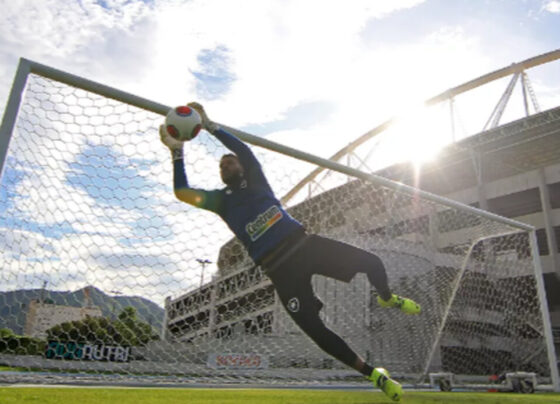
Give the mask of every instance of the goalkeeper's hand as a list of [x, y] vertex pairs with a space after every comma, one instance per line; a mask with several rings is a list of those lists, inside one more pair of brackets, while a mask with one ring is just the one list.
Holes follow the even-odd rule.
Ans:
[[199, 114], [201, 118], [202, 122], [202, 126], [207, 132], [212, 133], [218, 129], [218, 125], [209, 119], [202, 105], [196, 102], [191, 102], [186, 105], [196, 110]]
[[163, 144], [168, 147], [171, 152], [173, 160], [183, 158], [183, 142], [179, 141], [175, 139], [169, 134], [165, 128], [165, 125], [160, 125], [159, 129], [160, 139]]

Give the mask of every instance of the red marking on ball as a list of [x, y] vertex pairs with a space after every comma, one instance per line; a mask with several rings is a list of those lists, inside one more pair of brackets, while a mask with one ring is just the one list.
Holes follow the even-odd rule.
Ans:
[[192, 110], [190, 107], [186, 106], [180, 106], [175, 108], [175, 111], [178, 115], [183, 116], [188, 116], [192, 114]]
[[175, 126], [171, 125], [167, 125], [166, 128], [168, 134], [172, 137], [176, 139], [178, 139], [180, 135], [179, 131]]
[[192, 138], [196, 137], [202, 128], [201, 124], [197, 124], [193, 130], [192, 134]]

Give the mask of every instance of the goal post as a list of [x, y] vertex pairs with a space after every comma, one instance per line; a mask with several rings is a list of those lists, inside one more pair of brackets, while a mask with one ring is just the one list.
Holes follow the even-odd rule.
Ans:
[[[193, 382], [308, 382], [355, 381], [355, 373], [332, 361], [297, 329], [279, 304], [269, 280], [255, 267], [218, 218], [175, 201], [171, 188], [171, 167], [168, 154], [157, 138], [157, 126], [170, 107], [31, 61], [21, 58], [0, 129], [0, 229], [1, 303], [0, 365], [50, 371], [82, 371], [108, 382], [122, 378], [174, 377]], [[479, 376], [488, 371], [532, 371], [559, 392], [560, 381], [534, 227], [273, 142], [227, 126], [220, 125], [253, 146], [278, 197], [286, 193], [312, 168], [320, 165], [333, 173], [322, 194], [295, 203], [287, 209], [313, 232], [347, 242], [376, 253], [385, 261], [392, 288], [419, 300], [425, 312], [412, 320], [377, 308], [374, 289], [359, 275], [348, 285], [321, 278], [313, 279], [315, 291], [324, 302], [322, 318], [363, 356], [413, 384], [426, 383], [428, 373], [445, 371]], [[194, 183], [206, 188], [221, 187], [212, 174], [223, 147], [210, 137], [186, 145], [187, 172]], [[41, 373], [0, 373], [0, 379], [35, 380]]]
[[540, 306], [543, 317], [544, 333], [546, 340], [548, 357], [551, 368], [551, 378], [554, 391], [560, 392], [560, 375], [559, 377], [560, 360], [558, 354], [555, 350], [554, 340], [552, 330], [549, 314], [549, 310], [547, 301], [542, 268], [538, 252], [539, 250], [535, 228], [529, 233], [531, 250], [536, 253], [533, 254], [533, 263], [536, 273], [536, 280]]

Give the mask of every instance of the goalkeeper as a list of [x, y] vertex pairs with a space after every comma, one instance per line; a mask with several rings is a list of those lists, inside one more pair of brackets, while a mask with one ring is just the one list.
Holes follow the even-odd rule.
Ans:
[[403, 388], [382, 368], [374, 368], [353, 351], [342, 338], [325, 326], [319, 316], [323, 304], [313, 292], [311, 281], [312, 276], [318, 274], [348, 283], [358, 273], [365, 273], [369, 281], [378, 291], [378, 303], [383, 307], [396, 307], [408, 314], [420, 313], [420, 306], [411, 300], [391, 293], [383, 263], [379, 257], [364, 250], [330, 239], [307, 233], [301, 224], [293, 218], [284, 210], [275, 196], [265, 177], [260, 164], [248, 146], [210, 120], [199, 103], [189, 103], [190, 107], [198, 111], [202, 119], [203, 128], [212, 134], [234, 154], [223, 155], [219, 165], [221, 178], [227, 187], [216, 190], [203, 190], [190, 187], [186, 178], [183, 156], [183, 144], [169, 136], [162, 126], [160, 130], [161, 141], [170, 149], [173, 162], [174, 193], [179, 200], [218, 214], [242, 243], [255, 263], [260, 265], [271, 280], [282, 302], [289, 314], [298, 325], [320, 348], [347, 365], [362, 373], [394, 400], [400, 400]]

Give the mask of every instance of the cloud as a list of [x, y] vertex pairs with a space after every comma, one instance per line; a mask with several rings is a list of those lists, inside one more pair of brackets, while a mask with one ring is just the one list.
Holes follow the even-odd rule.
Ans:
[[332, 102], [320, 101], [303, 102], [288, 109], [284, 112], [283, 116], [276, 120], [259, 124], [248, 125], [239, 129], [258, 136], [266, 135], [272, 133], [297, 129], [306, 130], [316, 125], [321, 122], [329, 121], [332, 113], [334, 112], [335, 106]]
[[112, 252], [106, 253], [99, 251], [91, 255], [91, 258], [104, 267], [113, 270], [127, 270], [131, 267], [139, 268], [144, 267], [149, 268], [150, 271], [154, 270], [155, 271], [163, 269], [174, 262], [167, 256], [162, 254], [156, 255], [133, 253], [117, 253]]
[[[44, 260], [58, 260], [50, 237], [39, 232], [34, 229], [26, 229], [25, 226], [14, 226], [10, 223], [7, 223], [11, 231], [5, 231], [0, 234], [0, 243], [6, 261], [13, 260], [17, 260], [30, 261], [39, 259]], [[5, 226], [2, 220], [1, 227]]]
[[[39, 58], [44, 58], [70, 57], [83, 51], [85, 45], [94, 44], [103, 39], [108, 32], [132, 32], [134, 25], [149, 13], [150, 7], [142, 2], [136, 1], [124, 2], [117, 8], [105, 8], [96, 2], [88, 0], [83, 1], [61, 0], [42, 0], [44, 1], [30, 3], [19, 1], [3, 2], [3, 23], [1, 28], [3, 53], [10, 51], [17, 53], [21, 52], [20, 45], [25, 42], [25, 52], [32, 54]], [[91, 62], [95, 61], [88, 57]]]
[[[488, 41], [482, 41], [483, 30], [469, 30], [450, 21], [438, 20], [439, 29], [435, 29], [431, 18], [402, 29], [418, 9], [428, 15], [433, 9], [424, 1], [407, 0], [379, 2], [357, 1], [350, 6], [334, 2], [308, 1], [222, 1], [216, 0], [180, 2], [172, 1], [145, 2], [137, 1], [40, 2], [30, 7], [7, 4], [7, 18], [11, 23], [0, 29], [7, 39], [0, 44], [0, 56], [11, 57], [13, 66], [23, 46], [35, 59], [170, 105], [177, 105], [196, 97], [204, 100], [211, 117], [232, 126], [254, 128], [265, 126], [285, 132], [294, 128], [279, 124], [288, 119], [290, 110], [315, 102], [334, 105], [339, 114], [331, 116], [353, 138], [395, 113], [404, 98], [419, 98], [484, 73], [495, 66], [479, 52]], [[370, 40], [375, 31], [387, 26], [396, 27], [402, 34], [383, 31], [377, 47]], [[33, 33], [25, 29], [34, 15], [48, 16]], [[318, 124], [305, 133], [312, 134], [340, 128]], [[339, 139], [331, 134], [332, 140], [342, 145], [351, 139]], [[410, 60], [415, 60], [415, 69], [410, 69]], [[502, 59], [511, 62], [510, 55]]]
[[[0, 23], [0, 105], [4, 105], [18, 58], [22, 56], [172, 106], [197, 98], [203, 101], [212, 119], [325, 158], [372, 128], [417, 101], [545, 49], [549, 43], [511, 28], [509, 13], [490, 28], [482, 21], [462, 17], [429, 19], [438, 3], [412, 0], [338, 2], [286, 0], [194, 0], [190, 1], [90, 0], [45, 0], [37, 2], [3, 1]], [[19, 239], [0, 241], [12, 254], [3, 263], [13, 277], [28, 273], [31, 280], [49, 273], [61, 282], [104, 282], [148, 293], [177, 293], [197, 283], [200, 269], [194, 258], [215, 259], [219, 248], [232, 235], [217, 216], [175, 201], [172, 190], [172, 175], [168, 152], [158, 141], [156, 129], [162, 118], [130, 107], [33, 77], [26, 91], [26, 103], [23, 107], [0, 190], [0, 225]], [[189, 180], [193, 186], [208, 189], [221, 187], [216, 159], [226, 150], [210, 136], [205, 133], [185, 146]], [[278, 196], [284, 194], [313, 167], [309, 164], [254, 147]], [[544, 79], [558, 76], [550, 66], [547, 74], [530, 73], [537, 95], [545, 94], [542, 107], [558, 105], [558, 85]], [[457, 100], [456, 106], [470, 127], [480, 129], [479, 119], [470, 117], [483, 104], [473, 98]], [[395, 157], [401, 144], [415, 144], [398, 136], [398, 145], [383, 157]], [[133, 265], [128, 277], [116, 276], [116, 267]], [[557, 13], [557, 0], [544, 3], [547, 13]], [[25, 258], [46, 258], [38, 267]], [[427, 18], [411, 23], [421, 10]], [[493, 101], [492, 94], [484, 93], [484, 100]], [[515, 47], [502, 47], [505, 42], [517, 43]]]
[[197, 60], [200, 66], [198, 70], [193, 69], [191, 72], [197, 80], [196, 85], [197, 99], [210, 100], [219, 98], [228, 93], [235, 78], [235, 73], [231, 71], [229, 50], [223, 46], [219, 46], [214, 49], [202, 49], [198, 55]]
[[25, 175], [24, 167], [18, 165], [18, 161], [14, 157], [8, 156], [5, 163], [6, 167], [2, 174], [2, 181], [0, 189], [0, 217], [6, 218], [6, 212], [13, 207], [13, 198], [17, 196], [16, 192], [18, 185], [23, 179]]
[[[199, 282], [199, 267], [194, 257], [216, 258], [219, 247], [232, 236], [215, 214], [198, 211], [175, 200], [172, 190], [172, 173], [168, 150], [159, 142], [156, 130], [159, 117], [115, 102], [101, 102], [100, 98], [69, 87], [51, 84], [48, 80], [32, 78], [29, 83], [19, 122], [11, 140], [11, 153], [1, 189], [3, 215], [0, 221], [5, 237], [0, 238], [3, 285], [16, 285], [25, 278], [26, 284], [39, 283], [48, 278], [52, 288], [83, 287], [77, 280], [107, 288], [119, 283], [123, 292], [141, 294], [162, 303], [165, 296], [178, 294]], [[214, 138], [207, 136], [205, 141], [189, 145], [188, 157], [190, 174], [205, 187], [211, 186], [218, 177], [215, 158], [210, 153], [219, 149]], [[126, 278], [118, 274], [121, 269], [127, 273]], [[208, 268], [208, 275], [216, 269]]]
[[124, 155], [112, 147], [104, 145], [88, 145], [76, 156], [74, 161], [68, 164], [69, 174], [66, 178], [68, 184], [74, 188], [80, 188], [90, 195], [97, 203], [115, 206], [129, 210], [135, 209], [144, 209], [150, 206], [154, 201], [147, 193], [161, 185], [151, 181], [140, 175], [136, 165], [152, 164], [147, 160], [135, 160], [136, 166]]
[[[3, 89], [9, 89], [9, 84], [19, 57], [25, 57], [40, 62], [117, 85], [118, 80], [131, 81], [130, 74], [138, 64], [145, 65], [150, 58], [150, 46], [153, 42], [141, 35], [151, 32], [145, 24], [149, 24], [152, 5], [141, 1], [105, 2], [115, 7], [104, 7], [98, 2], [87, 0], [78, 1], [70, 0], [43, 0], [38, 2], [2, 1], [2, 24], [0, 24], [0, 48], [1, 84]], [[0, 96], [0, 102], [4, 105], [7, 94], [4, 90]], [[145, 40], [143, 46], [131, 46], [133, 42]]]
[[560, 14], [560, 1], [556, 0], [549, 0], [544, 3], [543, 8], [546, 11], [555, 14]]
[[[363, 3], [350, 7], [334, 2], [252, 2], [245, 6], [255, 11], [261, 17], [247, 22], [247, 29], [241, 30], [229, 26], [232, 22], [222, 21], [233, 35], [220, 35], [219, 41], [230, 49], [237, 78], [224, 102], [213, 103], [212, 107], [228, 122], [237, 125], [268, 122], [280, 119], [285, 110], [308, 100], [330, 100], [338, 96], [342, 86], [346, 88], [354, 83], [353, 66], [360, 63], [363, 49], [359, 41], [359, 35], [365, 23], [371, 18], [380, 17], [398, 9], [419, 2], [381, 2], [374, 5]], [[226, 111], [227, 105], [238, 105], [233, 111]]]
[[[224, 103], [217, 103], [216, 111], [230, 118], [225, 106], [236, 102], [243, 112], [230, 122], [236, 124], [265, 122], [276, 118], [285, 108], [299, 104], [301, 94], [312, 91], [304, 97], [311, 98], [317, 93], [324, 93], [324, 78], [339, 71], [340, 63], [353, 64], [347, 56], [358, 50], [348, 42], [356, 36], [369, 18], [381, 17], [404, 7], [411, 7], [420, 1], [403, 0], [388, 2], [359, 2], [351, 7], [339, 5], [334, 2], [223, 1], [157, 2], [128, 1], [124, 2], [64, 1], [46, 0], [29, 5], [19, 2], [8, 2], [3, 7], [5, 23], [0, 27], [2, 64], [14, 66], [18, 56], [23, 56], [154, 99], [173, 106], [197, 95], [209, 101], [220, 97]], [[217, 97], [219, 89], [226, 90], [227, 94]], [[313, 18], [313, 30], [309, 29], [309, 20]], [[32, 21], [34, 29], [28, 30]]]

